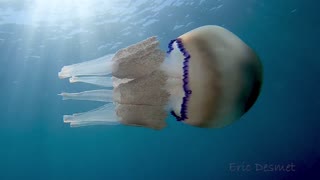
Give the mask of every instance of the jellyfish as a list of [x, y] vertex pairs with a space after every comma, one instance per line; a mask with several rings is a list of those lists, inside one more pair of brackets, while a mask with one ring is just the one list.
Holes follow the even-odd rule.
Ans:
[[63, 99], [98, 101], [105, 102], [103, 106], [87, 112], [63, 116], [64, 122], [69, 123], [72, 127], [92, 125], [114, 125], [118, 124], [134, 126], [140, 126], [159, 130], [166, 127], [166, 118], [171, 115], [178, 121], [193, 126], [204, 128], [217, 128], [226, 126], [237, 120], [251, 108], [259, 96], [262, 83], [263, 70], [262, 65], [257, 54], [237, 36], [223, 27], [212, 25], [207, 25], [192, 30], [170, 41], [166, 52], [160, 49], [157, 37], [151, 37], [125, 48], [119, 50], [114, 54], [110, 54], [100, 58], [72, 65], [64, 66], [58, 74], [59, 78], [69, 78], [70, 83], [80, 82], [100, 86], [101, 89], [87, 91], [76, 93], [60, 93]]

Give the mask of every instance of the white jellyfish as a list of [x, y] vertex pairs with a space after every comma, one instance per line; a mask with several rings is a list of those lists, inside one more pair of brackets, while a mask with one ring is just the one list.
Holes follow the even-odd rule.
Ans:
[[170, 112], [177, 120], [193, 126], [202, 127], [223, 127], [238, 119], [251, 108], [259, 95], [262, 82], [262, 65], [256, 53], [233, 33], [219, 26], [208, 25], [197, 28], [180, 36], [169, 43], [167, 53], [160, 50], [156, 37], [152, 37], [111, 54], [94, 60], [68, 66], [64, 66], [59, 74], [59, 78], [70, 78], [70, 83], [79, 82], [88, 83], [109, 88], [75, 93], [63, 93], [59, 94], [65, 99], [100, 101], [107, 102], [103, 107], [87, 112], [64, 116], [64, 122], [73, 126], [122, 124], [146, 127], [156, 129], [163, 129], [166, 125], [165, 119]]

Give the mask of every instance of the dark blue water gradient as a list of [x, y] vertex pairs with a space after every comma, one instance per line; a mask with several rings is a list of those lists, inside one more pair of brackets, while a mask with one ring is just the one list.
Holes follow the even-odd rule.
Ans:
[[[56, 27], [43, 25], [36, 28], [21, 24], [9, 23], [0, 26], [0, 45], [0, 110], [0, 179], [121, 179], [204, 179], [316, 179], [320, 160], [319, 109], [319, 74], [320, 66], [318, 54], [320, 51], [318, 43], [320, 28], [318, 11], [319, 3], [315, 1], [279, 0], [226, 0], [222, 1], [206, 1], [200, 5], [169, 6], [158, 12], [148, 9], [154, 2], [148, 1], [140, 5], [141, 10], [146, 9], [139, 17], [152, 14], [158, 21], [148, 27], [133, 25], [130, 36], [123, 36], [119, 33], [131, 23], [116, 23], [105, 25], [97, 25], [93, 23], [105, 17], [94, 17], [84, 22], [76, 19], [72, 22], [76, 28], [81, 25], [93, 32], [64, 39], [50, 39], [54, 34], [62, 35], [67, 32], [55, 32]], [[100, 45], [109, 42], [121, 42], [119, 49], [153, 35], [158, 35], [164, 50], [169, 41], [194, 28], [207, 24], [222, 25], [239, 36], [258, 52], [264, 66], [264, 82], [261, 95], [255, 105], [241, 120], [223, 129], [203, 129], [191, 127], [176, 121], [171, 117], [167, 119], [168, 127], [161, 131], [156, 131], [143, 128], [120, 126], [99, 126], [79, 128], [71, 128], [62, 122], [62, 115], [89, 110], [103, 104], [74, 101], [61, 101], [61, 97], [55, 95], [62, 91], [71, 92], [90, 89], [92, 86], [77, 84], [70, 86], [68, 82], [58, 79], [57, 73], [62, 66], [98, 57], [116, 51], [111, 49], [96, 50]], [[254, 169], [256, 164], [279, 165], [286, 165], [291, 163], [295, 164], [295, 171], [287, 172], [265, 171]], [[1, 10], [12, 8], [17, 10], [23, 9], [26, 4], [13, 1], [13, 4], [0, 3]], [[224, 4], [219, 10], [209, 10], [220, 3]], [[176, 25], [186, 25], [191, 22], [189, 26], [173, 30]], [[242, 166], [251, 166], [251, 170], [244, 170]], [[235, 171], [233, 165], [241, 168]]]

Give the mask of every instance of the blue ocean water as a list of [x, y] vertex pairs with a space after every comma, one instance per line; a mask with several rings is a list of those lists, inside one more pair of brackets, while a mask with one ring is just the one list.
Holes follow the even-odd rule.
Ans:
[[[50, 1], [36, 0], [0, 0], [0, 140], [0, 180], [23, 179], [74, 179], [78, 180], [95, 179], [138, 179], [158, 180], [185, 179], [199, 179], [204, 180], [225, 179], [315, 179], [319, 178], [320, 156], [319, 113], [319, 72], [320, 68], [319, 57], [318, 34], [320, 30], [320, 18], [317, 7], [318, 3], [310, 0], [303, 1], [295, 0], [175, 0], [112, 0], [108, 1], [98, 0], [54, 0]], [[164, 51], [170, 40], [194, 28], [210, 24], [220, 25], [232, 31], [258, 52], [264, 66], [264, 83], [260, 97], [252, 109], [238, 121], [230, 126], [220, 129], [200, 129], [177, 122], [171, 117], [167, 119], [168, 127], [160, 131], [143, 128], [123, 126], [96, 126], [77, 128], [70, 128], [62, 119], [63, 114], [85, 111], [98, 107], [100, 103], [64, 101], [57, 94], [63, 91], [71, 92], [93, 88], [82, 84], [69, 85], [67, 81], [60, 80], [57, 75], [62, 66], [96, 58], [105, 55], [154, 35], [158, 36]], [[287, 171], [280, 171], [271, 167], [288, 165], [292, 167]]]

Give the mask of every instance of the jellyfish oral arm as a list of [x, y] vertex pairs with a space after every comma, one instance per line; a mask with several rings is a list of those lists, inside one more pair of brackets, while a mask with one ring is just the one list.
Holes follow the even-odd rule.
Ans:
[[60, 73], [58, 74], [60, 78], [69, 78], [70, 83], [81, 82], [111, 88], [107, 90], [103, 89], [86, 91], [78, 93], [60, 93], [63, 99], [99, 101], [109, 103], [100, 108], [87, 112], [64, 116], [64, 122], [69, 123], [73, 127], [91, 125], [99, 125], [122, 124], [147, 127], [155, 129], [160, 129], [166, 126], [165, 119], [167, 115], [165, 109], [168, 99], [168, 92], [162, 87], [165, 85], [166, 75], [159, 68], [164, 60], [165, 53], [158, 49], [159, 42], [154, 36], [143, 41], [120, 50], [113, 55], [109, 55], [93, 60], [63, 67]]

